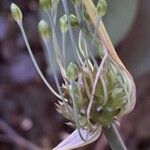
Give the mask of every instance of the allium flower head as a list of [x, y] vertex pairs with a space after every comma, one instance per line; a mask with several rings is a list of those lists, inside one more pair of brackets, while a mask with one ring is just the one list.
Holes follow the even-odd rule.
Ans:
[[[105, 14], [107, 5], [105, 0], [98, 0], [96, 8], [91, 0], [71, 0], [76, 12], [74, 15], [69, 13], [67, 0], [62, 0], [62, 4], [64, 9], [64, 14], [59, 18], [60, 29], [62, 36], [62, 43], [60, 46], [56, 32], [56, 28], [57, 8], [59, 1], [40, 0], [40, 4], [48, 17], [49, 18], [50, 26], [43, 19], [39, 24], [39, 31], [41, 38], [44, 42], [54, 78], [59, 93], [53, 90], [40, 70], [33, 55], [24, 31], [22, 24], [18, 24], [23, 34], [27, 47], [37, 71], [50, 90], [60, 99], [56, 105], [56, 110], [68, 120], [67, 124], [74, 128], [75, 130], [70, 136], [56, 147], [55, 150], [63, 150], [72, 149], [86, 145], [96, 140], [100, 135], [103, 127], [108, 127], [113, 123], [117, 123], [120, 117], [130, 112], [133, 108], [135, 104], [135, 87], [133, 79], [120, 60], [115, 52], [106, 32], [102, 22], [102, 18]], [[65, 48], [66, 48], [66, 35], [70, 37], [70, 41], [67, 41], [72, 43], [72, 53], [77, 61], [68, 63], [67, 61]], [[58, 80], [57, 74], [53, 67], [53, 63], [57, 63], [60, 68], [60, 71], [64, 81], [61, 86]], [[73, 31], [74, 27], [78, 27], [79, 30], [78, 35], [78, 41], [75, 40]], [[101, 59], [100, 63], [97, 62], [92, 51], [96, 50]], [[56, 61], [52, 61], [52, 47], [55, 53]], [[85, 14], [87, 14], [92, 24], [88, 24]], [[93, 23], [95, 28], [93, 32], [91, 27]], [[16, 16], [12, 13], [15, 19], [16, 21]]]

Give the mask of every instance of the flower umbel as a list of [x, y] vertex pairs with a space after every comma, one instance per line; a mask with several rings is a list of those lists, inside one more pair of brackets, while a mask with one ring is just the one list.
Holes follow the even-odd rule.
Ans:
[[[69, 121], [66, 123], [76, 129], [70, 136], [56, 147], [55, 150], [65, 150], [77, 148], [88, 144], [96, 140], [100, 136], [102, 128], [110, 128], [111, 125], [117, 123], [119, 118], [125, 114], [129, 113], [134, 107], [135, 103], [135, 85], [131, 75], [129, 73], [118, 57], [107, 34], [103, 24], [102, 19], [106, 11], [107, 5], [105, 0], [98, 0], [96, 8], [91, 0], [72, 0], [72, 3], [76, 11], [74, 15], [69, 13], [67, 0], [62, 0], [65, 14], [62, 15], [59, 20], [62, 39], [62, 45], [59, 44], [56, 32], [57, 8], [59, 1], [49, 0], [40, 0], [40, 5], [49, 19], [50, 25], [43, 20], [40, 22], [38, 27], [40, 35], [45, 45], [51, 66], [57, 88], [58, 88], [58, 93], [51, 87], [39, 68], [33, 55], [24, 31], [22, 23], [22, 14], [19, 8], [14, 4], [11, 5], [11, 9], [12, 15], [17, 22], [20, 28], [22, 33], [30, 55], [39, 74], [47, 86], [59, 99], [58, 103], [56, 105], [58, 112], [64, 116]], [[66, 35], [70, 36], [73, 53], [75, 57], [75, 63], [71, 63], [67, 64], [65, 51], [66, 45]], [[62, 85], [59, 83], [56, 71], [52, 68], [54, 63], [57, 63], [64, 81]], [[92, 52], [95, 48], [101, 59], [101, 63], [97, 62]], [[89, 25], [84, 14], [88, 14], [89, 20], [87, 20], [93, 23], [90, 26], [94, 25], [95, 29], [94, 34]], [[78, 41], [75, 40], [73, 31], [74, 27], [78, 27]], [[51, 49], [53, 48], [56, 58], [53, 63]], [[21, 22], [18, 23], [19, 19]]]

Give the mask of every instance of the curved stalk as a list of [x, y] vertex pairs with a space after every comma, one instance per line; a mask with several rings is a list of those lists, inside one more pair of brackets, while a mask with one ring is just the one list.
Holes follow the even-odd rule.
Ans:
[[52, 70], [55, 82], [59, 93], [62, 98], [63, 102], [66, 104], [65, 98], [64, 98], [62, 90], [60, 85], [59, 80], [57, 76], [57, 74], [54, 68], [52, 67], [54, 67], [54, 63], [52, 57], [51, 49], [50, 45], [51, 45], [50, 41], [52, 40], [49, 39], [45, 39], [43, 40], [46, 48], [49, 59], [50, 66]]
[[81, 127], [80, 126], [78, 117], [78, 113], [76, 101], [74, 90], [76, 90], [74, 88], [74, 84], [75, 84], [73, 80], [71, 80], [70, 83], [70, 94], [72, 98], [73, 107], [75, 120], [77, 129], [80, 137], [84, 142], [86, 142], [86, 138], [85, 140], [80, 130]]
[[80, 61], [79, 56], [78, 58], [77, 47], [75, 40], [75, 39], [72, 28], [71, 27], [71, 23], [69, 17], [69, 12], [68, 5], [66, 0], [62, 0], [62, 2], [64, 9], [65, 13], [67, 16], [68, 23], [69, 27], [69, 32], [72, 45], [74, 55], [76, 60], [79, 67], [81, 68], [81, 64], [79, 63]]
[[35, 67], [39, 75], [43, 81], [49, 89], [57, 98], [62, 99], [62, 98], [51, 86], [43, 75], [43, 74], [40, 69], [36, 61], [31, 49], [27, 38], [26, 35], [26, 34], [23, 27], [22, 22], [18, 22], [18, 24], [20, 28], [21, 32], [23, 36], [23, 38], [25, 42], [27, 48], [32, 60]]

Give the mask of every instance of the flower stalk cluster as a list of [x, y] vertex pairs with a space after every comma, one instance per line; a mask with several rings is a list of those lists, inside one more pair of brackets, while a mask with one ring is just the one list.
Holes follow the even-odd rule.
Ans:
[[[98, 0], [96, 8], [91, 0], [71, 0], [75, 10], [75, 14], [70, 14], [67, 0], [44, 0], [39, 0], [40, 7], [45, 13], [49, 19], [49, 24], [43, 20], [41, 20], [38, 26], [40, 36], [46, 48], [49, 61], [58, 91], [58, 93], [54, 90], [43, 75], [37, 64], [24, 31], [22, 21], [22, 14], [19, 8], [14, 4], [11, 5], [11, 9], [12, 15], [17, 22], [21, 30], [30, 55], [37, 70], [42, 79], [53, 94], [55, 94], [59, 99], [58, 103], [56, 104], [57, 110], [62, 115], [69, 121], [66, 123], [76, 129], [65, 141], [58, 145], [55, 149], [72, 149], [86, 145], [96, 140], [100, 136], [102, 128], [110, 128], [112, 124], [117, 124], [119, 118], [125, 114], [129, 113], [133, 109], [135, 102], [135, 87], [133, 79], [116, 54], [102, 22], [102, 18], [106, 12], [107, 5], [105, 0]], [[71, 62], [67, 65], [66, 50], [66, 36], [70, 36], [72, 47], [72, 52], [74, 55], [76, 62]], [[57, 63], [60, 69], [61, 74], [64, 80], [63, 84], [60, 84], [56, 72], [53, 67], [54, 63]], [[60, 26], [60, 32], [62, 36], [62, 41], [60, 46], [56, 33], [56, 26], [57, 22]], [[63, 5], [64, 11], [58, 22], [57, 10], [59, 3]], [[101, 63], [98, 63], [92, 53], [95, 48], [101, 59]], [[75, 27], [79, 30], [78, 35], [79, 36], [78, 41], [75, 40], [74, 35], [74, 31]], [[56, 59], [53, 62], [52, 55], [52, 50], [54, 51]], [[94, 26], [94, 32], [93, 29], [93, 24]]]

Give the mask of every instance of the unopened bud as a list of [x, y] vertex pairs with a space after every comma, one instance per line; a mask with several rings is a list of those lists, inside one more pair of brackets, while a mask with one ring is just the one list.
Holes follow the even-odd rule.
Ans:
[[[65, 33], [66, 32], [67, 32], [69, 28], [68, 23], [67, 16], [65, 13], [60, 19], [60, 26], [61, 32]], [[76, 17], [77, 16], [75, 16], [71, 14], [69, 16], [70, 22], [72, 27], [75, 27], [79, 25], [78, 21]]]
[[60, 18], [59, 22], [60, 24], [60, 28], [61, 32], [65, 33], [66, 31], [67, 33], [68, 29], [67, 17], [68, 16], [64, 15]]
[[69, 18], [70, 16], [70, 22], [72, 27], [76, 27], [80, 25], [79, 24], [76, 16], [72, 14], [70, 14]]
[[44, 39], [49, 37], [50, 35], [50, 29], [48, 23], [43, 20], [42, 19], [39, 23], [38, 27], [39, 33], [42, 39], [43, 38]]
[[67, 69], [67, 76], [69, 79], [70, 80], [75, 80], [77, 78], [78, 74], [78, 68], [76, 64], [75, 66], [75, 64], [71, 62], [68, 66]]
[[98, 16], [102, 16], [101, 17], [105, 15], [107, 8], [107, 4], [105, 0], [98, 0], [96, 8], [96, 12]]
[[22, 13], [20, 9], [16, 4], [12, 3], [10, 9], [11, 9], [11, 13], [15, 21], [20, 22], [18, 21], [22, 21]]
[[51, 0], [39, 0], [39, 3], [42, 10], [48, 10], [52, 7], [52, 3]]

